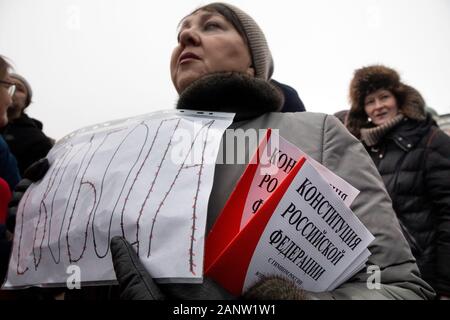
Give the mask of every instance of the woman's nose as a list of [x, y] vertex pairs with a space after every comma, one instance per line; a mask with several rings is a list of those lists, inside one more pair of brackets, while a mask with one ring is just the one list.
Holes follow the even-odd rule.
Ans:
[[382, 101], [378, 99], [376, 99], [375, 104], [375, 109], [378, 109], [382, 107], [383, 105]]
[[181, 44], [185, 46], [190, 45], [198, 45], [200, 42], [200, 37], [198, 33], [192, 28], [185, 28], [180, 34], [180, 40], [179, 38], [180, 44]]

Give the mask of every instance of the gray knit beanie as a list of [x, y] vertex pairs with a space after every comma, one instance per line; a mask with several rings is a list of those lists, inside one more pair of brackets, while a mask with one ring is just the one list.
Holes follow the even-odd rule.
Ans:
[[226, 3], [216, 2], [203, 7], [214, 6], [222, 6], [232, 11], [239, 21], [241, 29], [245, 34], [252, 58], [253, 66], [255, 70], [255, 77], [266, 80], [270, 79], [273, 73], [274, 66], [272, 56], [264, 34], [256, 22], [246, 13], [240, 9], [232, 5]]
[[30, 104], [32, 99], [32, 95], [33, 95], [32, 89], [29, 83], [25, 78], [18, 74], [12, 73], [8, 75], [10, 77], [20, 81], [25, 87], [27, 91], [27, 96], [24, 109], [28, 107]]

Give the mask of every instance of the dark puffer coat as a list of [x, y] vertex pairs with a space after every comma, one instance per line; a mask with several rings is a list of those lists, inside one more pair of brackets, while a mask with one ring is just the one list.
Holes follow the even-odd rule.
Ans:
[[376, 146], [367, 148], [383, 179], [393, 202], [394, 209], [401, 223], [403, 231], [411, 246], [412, 252], [416, 259], [423, 278], [440, 294], [450, 295], [450, 137], [436, 127], [433, 121], [430, 116], [424, 121], [419, 121], [406, 118], [385, 135]]
[[[431, 117], [426, 115], [424, 99], [418, 91], [400, 80], [400, 76], [394, 69], [381, 65], [372, 65], [356, 70], [351, 82], [349, 95], [351, 106], [346, 125], [350, 132], [363, 142], [381, 174], [392, 201], [403, 232], [409, 243], [423, 277], [441, 295], [450, 296], [450, 137], [437, 128]], [[364, 102], [367, 95], [381, 89], [389, 90], [395, 96], [400, 115], [378, 126], [369, 121], [365, 109]]]

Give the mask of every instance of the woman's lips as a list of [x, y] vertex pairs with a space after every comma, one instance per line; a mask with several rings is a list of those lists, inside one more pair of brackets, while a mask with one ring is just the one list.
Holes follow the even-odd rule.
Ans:
[[387, 112], [381, 112], [375, 115], [376, 118], [381, 118], [387, 115], [389, 113]]
[[185, 62], [191, 61], [194, 60], [200, 60], [200, 58], [196, 55], [195, 54], [190, 52], [185, 52], [187, 53], [183, 53], [179, 58], [178, 63], [181, 64]]

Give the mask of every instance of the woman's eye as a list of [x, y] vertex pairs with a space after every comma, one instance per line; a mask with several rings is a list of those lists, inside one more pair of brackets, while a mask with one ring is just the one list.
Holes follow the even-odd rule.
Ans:
[[220, 25], [218, 23], [214, 22], [207, 22], [204, 27], [205, 30], [211, 30], [215, 29], [220, 28]]

